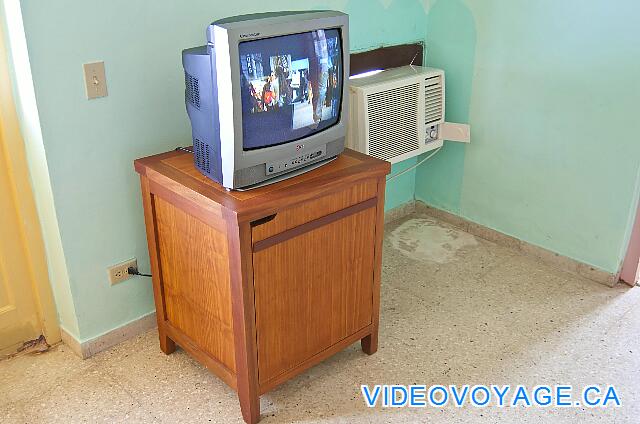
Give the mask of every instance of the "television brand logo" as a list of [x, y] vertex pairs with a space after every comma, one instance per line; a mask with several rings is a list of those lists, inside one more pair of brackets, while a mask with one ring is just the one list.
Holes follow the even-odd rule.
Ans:
[[261, 34], [258, 32], [254, 33], [244, 34], [240, 34], [240, 38], [248, 38], [255, 37]]

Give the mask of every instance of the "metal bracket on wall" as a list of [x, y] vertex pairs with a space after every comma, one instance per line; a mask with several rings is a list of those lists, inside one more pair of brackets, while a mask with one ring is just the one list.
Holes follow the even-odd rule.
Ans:
[[453, 123], [445, 122], [440, 125], [441, 129], [441, 133], [442, 139], [449, 141], [461, 142], [466, 143], [470, 143], [470, 125], [466, 124]]

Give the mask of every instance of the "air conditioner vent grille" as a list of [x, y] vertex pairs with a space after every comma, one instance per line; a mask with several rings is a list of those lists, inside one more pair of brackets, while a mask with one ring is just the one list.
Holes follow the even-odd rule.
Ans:
[[188, 102], [198, 109], [200, 109], [199, 81], [197, 78], [185, 72], [185, 97]]
[[425, 124], [437, 123], [443, 119], [442, 113], [443, 109], [443, 89], [441, 76], [433, 76], [425, 79]]
[[420, 84], [416, 83], [366, 95], [366, 101], [369, 127], [368, 140], [369, 154], [380, 159], [387, 160], [420, 148], [420, 140], [418, 132], [418, 108], [420, 93]]

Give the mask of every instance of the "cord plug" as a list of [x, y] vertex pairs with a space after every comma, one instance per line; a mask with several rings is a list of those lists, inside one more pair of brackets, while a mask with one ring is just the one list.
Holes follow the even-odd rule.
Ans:
[[148, 277], [152, 277], [152, 275], [150, 274], [140, 273], [137, 268], [133, 267], [129, 267], [127, 270], [128, 274], [132, 275]]

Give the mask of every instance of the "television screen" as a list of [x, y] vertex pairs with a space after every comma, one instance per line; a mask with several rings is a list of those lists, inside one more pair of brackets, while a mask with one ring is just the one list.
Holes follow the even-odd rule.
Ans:
[[303, 138], [327, 128], [338, 122], [342, 97], [342, 49], [339, 29], [328, 29], [242, 42], [239, 45], [241, 84], [243, 143], [244, 150], [250, 150], [284, 143]]

